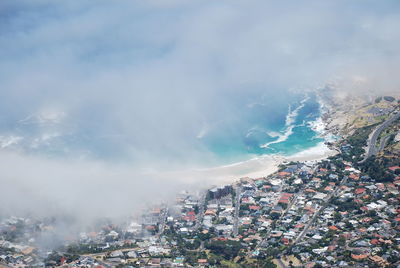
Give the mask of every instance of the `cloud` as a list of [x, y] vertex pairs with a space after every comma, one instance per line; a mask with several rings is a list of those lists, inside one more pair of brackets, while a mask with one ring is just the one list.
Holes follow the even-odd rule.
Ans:
[[[57, 144], [68, 145], [69, 158], [52, 160], [45, 156], [31, 155], [22, 149], [10, 158], [7, 152], [0, 155], [9, 164], [7, 169], [2, 164], [0, 182], [10, 190], [6, 207], [23, 209], [57, 200], [56, 206], [72, 210], [79, 207], [80, 200], [88, 200], [86, 208], [97, 214], [99, 210], [120, 206], [145, 199], [139, 194], [163, 190], [166, 185], [175, 185], [174, 178], [151, 178], [163, 186], [155, 189], [149, 187], [147, 177], [136, 171], [186, 168], [201, 162], [215, 163], [213, 154], [205, 147], [197, 142], [199, 133], [222, 122], [230, 122], [241, 118], [238, 106], [263, 95], [285, 97], [290, 88], [311, 88], [338, 77], [347, 83], [348, 89], [371, 90], [398, 90], [400, 82], [396, 73], [400, 66], [398, 1], [286, 1], [186, 1], [182, 0], [114, 1], [53, 1], [3, 0], [0, 4], [0, 79], [2, 83], [0, 91], [0, 121], [2, 133], [8, 133], [10, 128], [38, 135], [61, 132], [65, 135]], [[30, 116], [42, 115], [44, 110], [66, 114], [61, 123], [43, 125], [39, 128], [15, 123]], [[365, 82], [355, 88], [353, 81], [358, 77]], [[71, 159], [85, 156], [81, 163], [70, 163]], [[97, 158], [108, 154], [108, 159]], [[30, 172], [22, 172], [20, 166]]]

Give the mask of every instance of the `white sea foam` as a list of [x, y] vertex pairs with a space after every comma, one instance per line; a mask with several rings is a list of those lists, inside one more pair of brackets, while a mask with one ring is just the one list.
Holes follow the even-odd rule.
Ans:
[[281, 133], [273, 131], [267, 131], [266, 133], [271, 137], [273, 138], [281, 136]]
[[300, 110], [303, 108], [304, 108], [305, 104], [310, 98], [311, 97], [307, 96], [300, 102], [300, 104], [297, 108], [292, 111], [291, 110], [291, 105], [289, 105], [288, 112], [287, 116], [286, 117], [285, 125], [288, 126], [293, 125], [298, 115]]
[[279, 135], [277, 139], [277, 140], [269, 142], [266, 143], [260, 146], [260, 148], [267, 148], [272, 144], [280, 143], [286, 141], [293, 133], [293, 129], [295, 126], [293, 125], [289, 125], [291, 126], [287, 127], [284, 133]]
[[282, 132], [284, 133], [272, 132], [276, 136], [271, 136], [270, 133], [266, 133], [272, 137], [276, 137], [278, 138], [274, 141], [268, 142], [264, 144], [260, 145], [260, 148], [267, 148], [272, 144], [280, 143], [286, 141], [293, 133], [293, 129], [295, 126], [294, 124], [299, 113], [302, 108], [304, 108], [306, 102], [310, 99], [307, 95], [300, 103], [300, 104], [297, 108], [292, 111], [291, 109], [291, 105], [289, 103], [288, 111], [285, 122], [286, 129]]
[[253, 134], [255, 132], [259, 130], [257, 126], [250, 128], [247, 133], [245, 137], [247, 138]]
[[[338, 137], [326, 130], [326, 124], [323, 120], [321, 116], [316, 119], [316, 120], [308, 122], [307, 123], [310, 127], [313, 130], [317, 133], [319, 138], [324, 138], [324, 140], [328, 142], [332, 142], [336, 141]], [[317, 96], [317, 101], [319, 104], [319, 109], [320, 115], [322, 115], [327, 112], [327, 106], [319, 96]]]
[[313, 121], [309, 121], [308, 124], [310, 128], [319, 134], [324, 134], [325, 130], [325, 124], [322, 119], [323, 118], [319, 117], [317, 119]]

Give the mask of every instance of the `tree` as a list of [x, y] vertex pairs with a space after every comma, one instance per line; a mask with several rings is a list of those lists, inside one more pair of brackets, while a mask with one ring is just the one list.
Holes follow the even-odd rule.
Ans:
[[242, 248], [241, 243], [237, 241], [212, 241], [212, 242], [205, 245], [207, 249], [210, 249], [213, 254], [222, 256], [223, 257], [228, 260], [229, 260], [238, 255], [239, 250]]

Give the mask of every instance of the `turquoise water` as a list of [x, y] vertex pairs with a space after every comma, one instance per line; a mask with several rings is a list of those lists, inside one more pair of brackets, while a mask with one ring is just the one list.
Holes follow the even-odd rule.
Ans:
[[[99, 114], [92, 110], [91, 113], [81, 113], [78, 120], [70, 116], [71, 121], [54, 124], [42, 124], [35, 121], [23, 123], [16, 119], [0, 120], [0, 138], [11, 136], [22, 137], [17, 143], [9, 147], [32, 153], [38, 153], [51, 156], [93, 157], [113, 161], [140, 161], [147, 155], [146, 161], [151, 163], [151, 159], [164, 160], [169, 164], [175, 161], [179, 164], [183, 161], [198, 163], [208, 165], [228, 164], [250, 159], [256, 156], [279, 153], [285, 155], [290, 155], [315, 146], [322, 140], [309, 124], [320, 117], [320, 107], [314, 94], [294, 93], [287, 90], [269, 90], [265, 95], [260, 95], [259, 91], [253, 94], [247, 92], [243, 95], [223, 96], [217, 101], [223, 108], [218, 107], [211, 112], [205, 111], [200, 118], [192, 118], [194, 123], [188, 132], [176, 132], [182, 136], [164, 138], [163, 133], [164, 129], [157, 129], [157, 133], [148, 133], [143, 141], [133, 134], [142, 132], [140, 125], [134, 128], [134, 132], [125, 133], [123, 128], [118, 128], [118, 124], [104, 120], [98, 120]], [[178, 123], [186, 127], [189, 123], [185, 121]], [[140, 152], [132, 155], [132, 148]], [[49, 134], [51, 138], [41, 138]], [[51, 136], [54, 132], [58, 135]]]
[[310, 124], [320, 117], [320, 106], [314, 94], [285, 94], [274, 96], [263, 97], [260, 102], [248, 103], [238, 102], [238, 118], [234, 120], [220, 123], [201, 138], [201, 142], [222, 161], [220, 162], [229, 163], [246, 160], [256, 156], [278, 153], [284, 155], [291, 155], [315, 146], [323, 140], [312, 128]]

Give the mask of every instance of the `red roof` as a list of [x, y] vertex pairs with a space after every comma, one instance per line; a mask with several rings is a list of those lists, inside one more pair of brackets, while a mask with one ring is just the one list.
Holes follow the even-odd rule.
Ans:
[[380, 244], [379, 240], [377, 239], [371, 239], [370, 243], [373, 245], [377, 245]]
[[331, 245], [329, 246], [328, 247], [329, 252], [330, 251], [334, 251], [336, 247], [336, 245]]
[[193, 215], [188, 215], [190, 216], [185, 216], [181, 217], [184, 219], [182, 220], [189, 221], [193, 221], [191, 222], [196, 221], [196, 217]]
[[366, 254], [362, 254], [358, 255], [354, 254], [351, 254], [351, 257], [356, 260], [361, 260], [366, 258], [369, 256]]
[[253, 210], [259, 210], [260, 208], [260, 206], [256, 206], [253, 205], [248, 207], [250, 208], [248, 209]]
[[332, 189], [332, 187], [330, 186], [326, 186], [324, 189], [324, 191], [331, 191]]
[[393, 166], [388, 168], [390, 169], [388, 170], [394, 171], [398, 169], [400, 169], [400, 166]]
[[335, 231], [339, 230], [339, 228], [335, 226], [329, 226], [329, 229], [333, 231]]
[[361, 194], [365, 192], [366, 191], [365, 188], [357, 188], [355, 191], [356, 194]]

